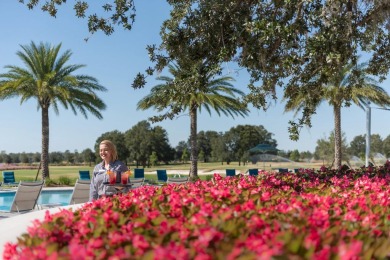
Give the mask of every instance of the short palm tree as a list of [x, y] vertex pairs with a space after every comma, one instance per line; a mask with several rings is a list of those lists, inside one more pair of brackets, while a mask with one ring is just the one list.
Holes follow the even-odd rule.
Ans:
[[17, 54], [24, 64], [25, 68], [14, 66], [4, 66], [10, 71], [0, 75], [0, 100], [16, 97], [21, 97], [21, 103], [32, 98], [37, 100], [38, 109], [41, 109], [42, 119], [42, 148], [41, 157], [42, 179], [50, 178], [48, 165], [49, 159], [48, 155], [49, 151], [49, 109], [51, 106], [58, 115], [59, 111], [58, 106], [61, 105], [66, 109], [70, 108], [76, 115], [78, 111], [87, 118], [87, 111], [100, 119], [102, 118], [100, 111], [105, 109], [105, 104], [95, 93], [95, 91], [106, 91], [106, 88], [98, 84], [97, 78], [86, 75], [74, 75], [73, 73], [85, 65], [67, 65], [72, 53], [68, 50], [61, 55], [59, 55], [61, 44], [52, 47], [48, 44], [41, 43], [38, 45], [31, 41], [30, 45], [21, 45], [22, 51], [18, 51]]
[[235, 88], [230, 82], [234, 79], [230, 77], [225, 77], [215, 78], [215, 73], [209, 72], [201, 62], [200, 65], [194, 65], [189, 69], [185, 69], [175, 65], [169, 65], [169, 71], [173, 78], [162, 76], [156, 78], [166, 83], [153, 86], [149, 95], [148, 95], [138, 102], [138, 109], [145, 110], [154, 106], [159, 112], [169, 107], [177, 113], [188, 109], [190, 117], [191, 162], [190, 177], [197, 178], [197, 159], [198, 155], [197, 146], [197, 112], [203, 108], [210, 114], [213, 109], [219, 116], [222, 113], [227, 116], [234, 116], [238, 115], [245, 116], [248, 112], [247, 107], [236, 97], [244, 96], [243, 92]]
[[[360, 72], [361, 85], [355, 85], [349, 86], [351, 81], [351, 72], [355, 65], [349, 64], [340, 70], [339, 74], [332, 78], [329, 84], [322, 86], [320, 95], [323, 99], [319, 99], [315, 106], [318, 107], [323, 101], [327, 101], [333, 108], [334, 120], [334, 159], [335, 167], [340, 168], [342, 161], [342, 144], [341, 121], [341, 109], [343, 105], [347, 105], [353, 103], [363, 109], [365, 109], [370, 102], [378, 105], [382, 107], [390, 106], [390, 97], [386, 91], [378, 85], [377, 81], [366, 74], [364, 70], [366, 64], [362, 64], [356, 67]], [[304, 106], [307, 98], [304, 93], [299, 93], [295, 98], [288, 101], [285, 108], [286, 111], [300, 111]]]

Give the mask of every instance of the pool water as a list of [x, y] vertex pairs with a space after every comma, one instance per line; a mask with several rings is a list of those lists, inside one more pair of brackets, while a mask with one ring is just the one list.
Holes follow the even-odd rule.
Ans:
[[[71, 196], [73, 191], [73, 190], [68, 189], [70, 190], [43, 190], [41, 191], [41, 195], [39, 196], [37, 204], [60, 204], [64, 206], [69, 205]], [[9, 211], [14, 198], [15, 194], [16, 191], [7, 191], [5, 192], [0, 192], [0, 211]]]

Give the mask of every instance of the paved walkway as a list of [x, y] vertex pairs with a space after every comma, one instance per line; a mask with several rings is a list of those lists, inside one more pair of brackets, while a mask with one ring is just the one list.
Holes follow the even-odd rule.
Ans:
[[36, 219], [43, 220], [47, 209], [51, 213], [55, 213], [60, 211], [60, 209], [71, 209], [75, 210], [84, 204], [77, 204], [75, 205], [65, 206], [61, 207], [39, 210], [38, 210], [23, 214], [13, 215], [11, 216], [13, 217], [3, 218], [0, 219], [0, 229], [1, 233], [0, 240], [0, 259], [3, 255], [4, 245], [8, 242], [13, 242], [13, 243], [17, 242], [17, 238], [27, 231], [27, 227], [32, 226], [32, 221]]

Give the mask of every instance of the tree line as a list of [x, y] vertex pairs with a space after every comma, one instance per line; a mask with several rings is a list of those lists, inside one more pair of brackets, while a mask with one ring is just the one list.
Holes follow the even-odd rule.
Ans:
[[[184, 163], [191, 161], [191, 140], [180, 141], [175, 148], [170, 145], [167, 131], [159, 125], [154, 127], [147, 121], [141, 121], [130, 129], [124, 132], [116, 130], [104, 133], [97, 139], [93, 149], [87, 148], [80, 152], [76, 150], [72, 152], [68, 150], [64, 152], [55, 151], [49, 153], [49, 162], [53, 165], [92, 165], [100, 161], [99, 150], [99, 143], [105, 139], [113, 140], [117, 147], [119, 158], [129, 164], [138, 167], [151, 167], [159, 164]], [[277, 140], [272, 138], [273, 133], [267, 131], [263, 126], [247, 125], [238, 125], [225, 132], [207, 131], [201, 131], [197, 133], [198, 161], [203, 162], [218, 162], [227, 164], [233, 161], [245, 164], [252, 158], [248, 150], [260, 143], [265, 143], [277, 147]], [[329, 164], [333, 163], [334, 153], [334, 132], [328, 136], [318, 140], [314, 152], [294, 150], [278, 150], [275, 155], [297, 162], [316, 160], [321, 160]], [[364, 135], [355, 136], [349, 145], [343, 133], [342, 143], [343, 155], [343, 161], [348, 163], [354, 155], [364, 161], [366, 136]], [[6, 151], [0, 151], [0, 163], [9, 163], [36, 164], [40, 162], [41, 155], [37, 152], [33, 153], [6, 153]], [[386, 158], [390, 156], [390, 135], [383, 139], [379, 134], [372, 134], [371, 139], [371, 161], [375, 163], [374, 155], [378, 153], [383, 154]]]

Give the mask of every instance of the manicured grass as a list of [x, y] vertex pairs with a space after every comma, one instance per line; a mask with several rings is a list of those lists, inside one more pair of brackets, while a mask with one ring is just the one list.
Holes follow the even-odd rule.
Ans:
[[[291, 169], [298, 168], [314, 168], [318, 169], [321, 165], [318, 164], [288, 163], [271, 162], [252, 164], [251, 163], [244, 165], [237, 162], [232, 162], [229, 164], [217, 162], [211, 163], [198, 163], [198, 171], [211, 172], [217, 172], [224, 174], [226, 169], [236, 169], [236, 173], [245, 173], [248, 169], [255, 168], [269, 170], [273, 170], [279, 168], [287, 168]], [[50, 175], [50, 179], [56, 182], [61, 177], [66, 177], [75, 182], [79, 175], [79, 170], [89, 170], [92, 175], [94, 165], [90, 166], [49, 166]], [[145, 173], [146, 179], [155, 180], [157, 179], [156, 172], [157, 169], [164, 169], [168, 171], [175, 171], [183, 176], [187, 175], [191, 167], [190, 163], [180, 163], [178, 164], [171, 164], [167, 165], [163, 164], [153, 167], [145, 168]], [[20, 170], [14, 170], [16, 181], [24, 180], [27, 181], [31, 181], [35, 180], [36, 176], [39, 181], [41, 178], [41, 169], [37, 175], [38, 169], [22, 169]], [[131, 165], [128, 167], [132, 170], [137, 167], [135, 165]], [[204, 175], [198, 176], [203, 179], [208, 178]], [[172, 174], [168, 174], [170, 176], [174, 176]], [[142, 168], [140, 165], [138, 168]]]

